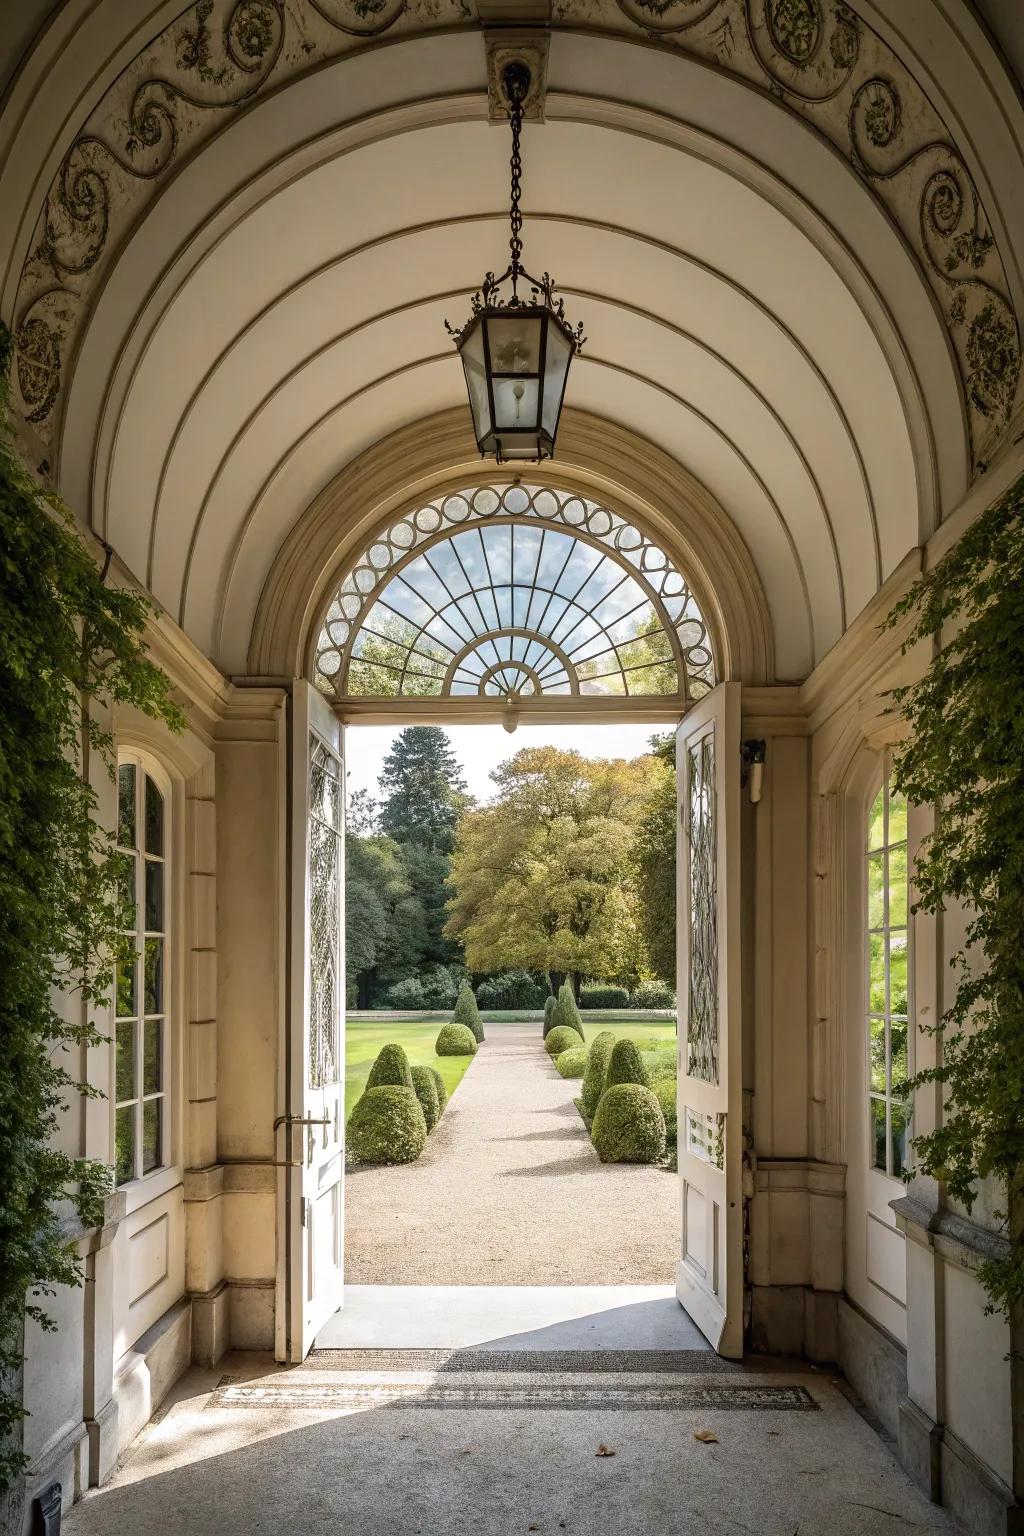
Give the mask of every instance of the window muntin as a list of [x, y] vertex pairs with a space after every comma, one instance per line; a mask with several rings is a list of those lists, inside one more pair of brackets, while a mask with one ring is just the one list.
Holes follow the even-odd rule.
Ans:
[[899, 1094], [909, 1075], [909, 887], [906, 798], [893, 789], [888, 772], [868, 812], [866, 860], [866, 903], [867, 1073], [869, 1129], [869, 1158], [872, 1168], [898, 1179], [907, 1167], [910, 1130], [910, 1104]]
[[168, 902], [167, 859], [169, 828], [166, 796], [139, 757], [122, 754], [119, 760], [117, 846], [122, 861], [118, 908], [119, 941], [115, 977], [114, 1063], [114, 1174], [119, 1186], [151, 1174], [166, 1164], [169, 1129], [167, 1114], [167, 944]]
[[337, 588], [320, 633], [314, 675], [321, 690], [336, 697], [618, 695], [671, 694], [692, 702], [715, 685], [714, 666], [708, 629], [686, 581], [665, 554], [634, 526], [606, 508], [567, 492], [516, 484], [470, 488], [412, 512], [375, 537]]

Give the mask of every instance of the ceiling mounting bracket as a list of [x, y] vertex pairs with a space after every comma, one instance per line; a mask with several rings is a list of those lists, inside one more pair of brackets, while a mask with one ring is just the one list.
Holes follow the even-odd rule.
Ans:
[[506, 71], [510, 65], [524, 65], [530, 76], [530, 85], [523, 104], [523, 117], [525, 121], [544, 122], [548, 56], [550, 37], [540, 26], [509, 26], [484, 20], [484, 39], [486, 52], [488, 87], [488, 115], [491, 123], [507, 127], [509, 116], [509, 104], [503, 83]]

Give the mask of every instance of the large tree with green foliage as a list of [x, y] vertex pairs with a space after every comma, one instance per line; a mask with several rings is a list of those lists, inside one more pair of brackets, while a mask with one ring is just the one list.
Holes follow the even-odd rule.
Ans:
[[548, 746], [523, 749], [492, 773], [497, 793], [493, 803], [463, 815], [450, 879], [454, 891], [447, 931], [463, 940], [470, 969], [491, 972], [518, 966], [561, 975], [615, 977], [623, 971], [638, 924], [636, 888], [631, 877], [630, 857], [637, 814], [650, 788], [654, 759], [642, 758], [632, 761], [589, 760], [578, 754]]
[[465, 779], [446, 733], [438, 727], [414, 726], [401, 731], [384, 762], [379, 782], [381, 797], [379, 818], [381, 831], [402, 843], [410, 843], [434, 853], [449, 855], [454, 848], [456, 827], [467, 802]]
[[42, 493], [21, 462], [10, 432], [7, 399], [10, 337], [0, 331], [0, 977], [0, 1255], [0, 1487], [10, 1481], [24, 1462], [16, 1441], [23, 1406], [16, 1387], [24, 1316], [50, 1329], [44, 1298], [58, 1285], [79, 1282], [79, 1262], [65, 1222], [69, 1204], [87, 1227], [100, 1220], [109, 1177], [106, 1167], [59, 1151], [56, 1140], [60, 1115], [79, 1088], [75, 1066], [100, 1038], [94, 1021], [109, 995], [117, 919], [115, 891], [121, 861], [110, 836], [99, 824], [90, 774], [95, 763], [114, 773], [115, 745], [101, 723], [110, 702], [128, 703], [175, 728], [181, 723], [164, 675], [146, 658], [143, 634], [148, 608], [142, 595], [108, 583], [57, 497]]
[[909, 1082], [910, 1091], [933, 1081], [944, 1086], [944, 1114], [936, 1129], [913, 1138], [918, 1169], [943, 1181], [950, 1194], [971, 1209], [979, 1180], [994, 1176], [1007, 1190], [1008, 1256], [982, 1264], [980, 1274], [993, 1306], [1006, 1311], [1024, 1306], [1024, 477], [1020, 478], [893, 610], [890, 626], [912, 620], [904, 650], [923, 643], [934, 649], [930, 665], [917, 682], [895, 689], [895, 702], [909, 725], [906, 742], [894, 757], [895, 786], [913, 803], [936, 806], [936, 826], [915, 861], [916, 909], [936, 914], [958, 903], [968, 911], [965, 947], [951, 961], [959, 976], [955, 996], [936, 1028], [941, 1035], [941, 1059]]

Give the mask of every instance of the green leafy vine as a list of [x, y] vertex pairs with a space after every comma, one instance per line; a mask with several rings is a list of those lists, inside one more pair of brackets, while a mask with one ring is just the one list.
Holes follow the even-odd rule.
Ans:
[[991, 1310], [1007, 1313], [1024, 1302], [1024, 819], [1024, 479], [1023, 475], [897, 605], [887, 621], [890, 628], [912, 617], [903, 652], [923, 641], [935, 647], [929, 668], [917, 682], [893, 690], [894, 700], [910, 729], [894, 760], [895, 784], [912, 802], [936, 806], [936, 821], [916, 860], [917, 910], [936, 915], [952, 904], [962, 904], [968, 915], [964, 947], [950, 960], [958, 978], [954, 999], [935, 1027], [941, 1042], [939, 1063], [918, 1073], [908, 1085], [908, 1092], [933, 1082], [943, 1084], [944, 1116], [938, 1128], [914, 1138], [918, 1170], [942, 1181], [950, 1195], [972, 1209], [979, 1180], [993, 1176], [1007, 1191], [1008, 1254], [978, 1267]]
[[25, 1465], [19, 1428], [24, 1412], [19, 1384], [24, 1318], [53, 1331], [45, 1300], [57, 1287], [80, 1283], [75, 1225], [94, 1226], [101, 1218], [110, 1175], [104, 1164], [64, 1153], [56, 1140], [62, 1111], [77, 1092], [95, 1095], [98, 1089], [79, 1082], [86, 1049], [101, 1040], [93, 1019], [109, 993], [119, 855], [97, 819], [97, 797], [89, 781], [90, 766], [98, 762], [114, 773], [115, 742], [95, 717], [113, 701], [130, 704], [177, 730], [183, 722], [164, 674], [147, 658], [143, 633], [150, 604], [142, 594], [109, 585], [58, 497], [41, 491], [21, 461], [10, 426], [8, 395], [11, 337], [0, 327], [0, 977], [0, 1306], [0, 1488], [6, 1488]]

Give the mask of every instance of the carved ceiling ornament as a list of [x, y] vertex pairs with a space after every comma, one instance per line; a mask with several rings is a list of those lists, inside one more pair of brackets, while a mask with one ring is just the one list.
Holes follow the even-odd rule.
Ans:
[[[1021, 367], [1020, 333], [1003, 266], [973, 179], [934, 107], [891, 49], [845, 4], [824, 0], [554, 0], [552, 25], [645, 35], [769, 89], [778, 101], [807, 120], [835, 144], [884, 205], [913, 249], [945, 317], [962, 379], [975, 471], [988, 459], [1011, 414]], [[409, 34], [467, 22], [463, 0], [199, 0], [149, 44], [109, 89], [67, 154], [50, 187], [20, 279], [15, 311], [16, 381], [24, 414], [48, 443], [58, 430], [68, 363], [101, 279], [170, 168], [213, 136], [231, 113], [263, 92], [387, 30]]]

